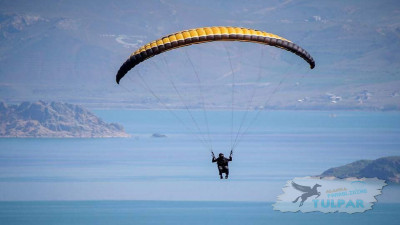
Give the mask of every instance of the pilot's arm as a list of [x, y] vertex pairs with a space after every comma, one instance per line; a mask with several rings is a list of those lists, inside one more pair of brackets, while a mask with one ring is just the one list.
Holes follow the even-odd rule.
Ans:
[[217, 161], [213, 152], [211, 152], [212, 154], [212, 163], [216, 162]]

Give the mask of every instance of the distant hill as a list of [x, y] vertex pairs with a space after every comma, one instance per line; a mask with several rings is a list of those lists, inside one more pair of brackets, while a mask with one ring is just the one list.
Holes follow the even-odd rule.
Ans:
[[400, 183], [400, 156], [392, 156], [390, 157], [385, 157], [374, 160], [361, 160], [342, 166], [328, 169], [319, 176], [323, 176], [321, 177], [334, 176], [340, 178], [354, 177], [363, 178], [361, 177], [371, 178], [375, 177], [391, 182], [396, 183]]
[[316, 67], [313, 71], [298, 57], [286, 51], [250, 43], [216, 42], [179, 49], [154, 57], [137, 67], [153, 89], [170, 108], [186, 109], [166, 75], [170, 74], [189, 108], [202, 108], [201, 96], [197, 92], [197, 79], [189, 62], [189, 56], [201, 80], [206, 107], [210, 109], [231, 109], [231, 60], [235, 77], [235, 108], [246, 109], [254, 92], [251, 107], [272, 109], [365, 110], [400, 110], [400, 0], [330, 1], [311, 0], [285, 1], [280, 0], [226, 1], [205, 0], [201, 1], [118, 1], [112, 0], [92, 1], [72, 1], [24, 0], [12, 1], [2, 0], [0, 4], [0, 97], [9, 103], [37, 100], [72, 102], [95, 108], [157, 108], [159, 101], [147, 90], [141, 87], [133, 70], [119, 86], [115, 84], [115, 74], [129, 55], [142, 45], [174, 32], [186, 29], [207, 26], [235, 26], [253, 28], [280, 35], [302, 46], [315, 58]]
[[41, 101], [33, 103], [24, 102], [19, 105], [6, 105], [4, 102], [0, 102], [0, 137], [51, 137], [55, 138], [74, 137], [89, 138], [112, 137], [129, 137], [121, 125], [114, 123], [107, 123], [86, 109], [80, 106], [66, 103], [54, 102], [48, 103]]

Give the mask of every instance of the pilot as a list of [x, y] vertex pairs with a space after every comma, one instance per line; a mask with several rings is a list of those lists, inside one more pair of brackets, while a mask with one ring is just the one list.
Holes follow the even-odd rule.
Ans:
[[218, 169], [219, 171], [220, 179], [224, 179], [223, 178], [222, 174], [225, 173], [225, 179], [228, 179], [229, 173], [229, 169], [228, 165], [229, 161], [232, 161], [232, 156], [233, 152], [231, 150], [229, 158], [225, 158], [223, 153], [219, 153], [219, 157], [217, 158], [215, 158], [213, 151], [212, 154], [212, 163], [217, 162]]

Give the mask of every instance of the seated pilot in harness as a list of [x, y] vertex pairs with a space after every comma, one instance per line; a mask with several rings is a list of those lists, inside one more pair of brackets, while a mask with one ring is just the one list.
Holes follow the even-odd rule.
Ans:
[[223, 153], [219, 153], [219, 157], [217, 158], [215, 158], [215, 156], [213, 152], [212, 153], [212, 163], [217, 162], [218, 169], [219, 171], [220, 179], [224, 179], [223, 178], [222, 174], [225, 173], [225, 179], [228, 179], [229, 173], [229, 169], [228, 165], [229, 161], [232, 161], [232, 156], [233, 152], [231, 150], [229, 158], [225, 158]]

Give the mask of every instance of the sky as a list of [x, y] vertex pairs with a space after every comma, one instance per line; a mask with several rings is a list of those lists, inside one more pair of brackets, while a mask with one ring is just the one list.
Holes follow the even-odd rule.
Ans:
[[[298, 177], [317, 175], [330, 168], [344, 165], [362, 159], [372, 160], [383, 157], [399, 155], [400, 134], [399, 114], [394, 112], [371, 112], [283, 111], [272, 111], [267, 114], [262, 114], [246, 136], [241, 138], [238, 146], [234, 149], [233, 160], [230, 164], [230, 176], [228, 180], [220, 180], [216, 164], [211, 162], [210, 149], [199, 141], [194, 134], [185, 129], [168, 111], [144, 110], [102, 110], [95, 113], [107, 121], [117, 122], [124, 125], [128, 133], [132, 134], [132, 138], [83, 139], [75, 138], [30, 138], [18, 139], [14, 138], [0, 139], [0, 201], [100, 200], [158, 200], [181, 201], [245, 201], [274, 202], [288, 180]], [[229, 154], [231, 133], [229, 123], [230, 111], [209, 112], [212, 148], [215, 154], [221, 153]], [[391, 184], [386, 187], [378, 200], [384, 202], [400, 202], [400, 186]], [[165, 134], [167, 138], [152, 138], [153, 133]], [[183, 117], [186, 111], [179, 111], [179, 117]], [[201, 110], [196, 113], [202, 115]]]

